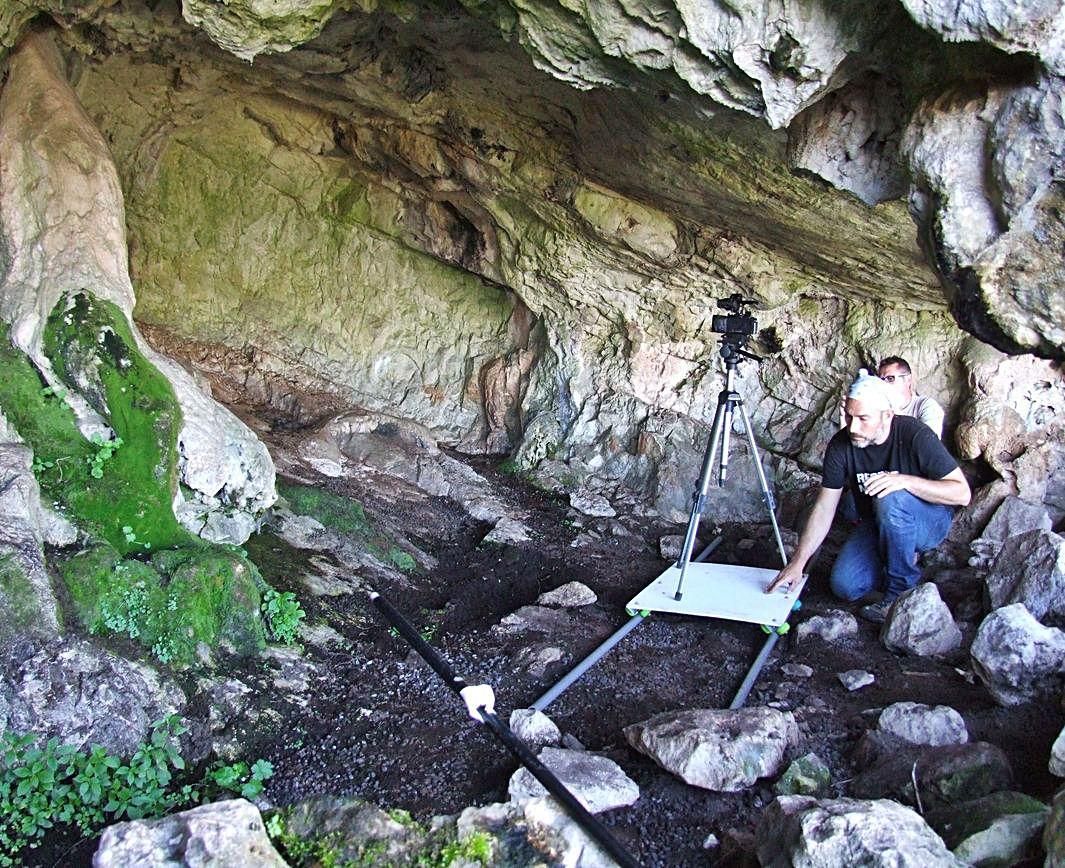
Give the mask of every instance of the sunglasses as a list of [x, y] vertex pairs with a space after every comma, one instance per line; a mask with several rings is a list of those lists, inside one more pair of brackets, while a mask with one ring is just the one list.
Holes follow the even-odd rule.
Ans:
[[908, 373], [889, 375], [882, 375], [878, 378], [890, 384], [895, 382], [897, 380], [901, 380], [911, 376], [911, 374]]

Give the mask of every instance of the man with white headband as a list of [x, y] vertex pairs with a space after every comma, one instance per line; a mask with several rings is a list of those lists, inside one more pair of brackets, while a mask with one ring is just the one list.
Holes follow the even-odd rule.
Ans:
[[823, 461], [822, 485], [793, 557], [769, 585], [767, 593], [794, 585], [828, 533], [845, 486], [853, 492], [860, 520], [841, 549], [830, 576], [831, 591], [846, 601], [854, 601], [875, 590], [884, 591], [883, 599], [859, 610], [863, 618], [879, 623], [884, 621], [892, 604], [901, 593], [915, 586], [920, 576], [916, 555], [937, 546], [949, 531], [955, 507], [968, 504], [972, 492], [955, 459], [948, 452], [931, 429], [914, 418], [895, 414], [889, 384], [862, 369], [848, 392], [845, 407], [846, 426], [830, 440]]

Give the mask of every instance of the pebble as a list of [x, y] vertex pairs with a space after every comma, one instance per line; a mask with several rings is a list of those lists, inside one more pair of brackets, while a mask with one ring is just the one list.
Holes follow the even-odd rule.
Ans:
[[874, 683], [875, 679], [872, 673], [862, 670], [857, 669], [845, 671], [836, 675], [845, 688], [849, 691], [853, 691]]
[[781, 670], [784, 674], [790, 677], [803, 678], [808, 678], [812, 676], [814, 671], [812, 667], [804, 664], [792, 663], [786, 663], [782, 665]]

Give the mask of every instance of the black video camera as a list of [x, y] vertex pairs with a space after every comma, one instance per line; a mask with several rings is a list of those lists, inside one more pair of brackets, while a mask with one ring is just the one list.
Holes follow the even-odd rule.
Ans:
[[714, 314], [712, 318], [712, 331], [726, 335], [726, 339], [733, 338], [745, 341], [755, 333], [758, 327], [756, 319], [750, 315], [749, 306], [755, 304], [755, 300], [744, 298], [739, 292], [718, 301], [719, 308], [730, 311], [729, 315]]

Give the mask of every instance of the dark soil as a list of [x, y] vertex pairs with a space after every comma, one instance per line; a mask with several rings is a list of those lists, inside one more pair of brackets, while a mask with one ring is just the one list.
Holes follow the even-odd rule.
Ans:
[[[469, 682], [493, 684], [500, 718], [529, 705], [629, 618], [624, 605], [669, 565], [658, 556], [659, 537], [684, 530], [622, 516], [616, 521], [577, 516], [564, 501], [480, 461], [477, 468], [526, 516], [535, 540], [520, 546], [481, 545], [488, 526], [472, 520], [449, 501], [402, 496], [365, 482], [318, 478], [313, 483], [358, 500], [379, 525], [404, 529], [409, 539], [439, 560], [438, 568], [378, 588]], [[266, 757], [276, 768], [265, 796], [280, 807], [320, 794], [360, 797], [388, 809], [404, 808], [420, 820], [507, 798], [507, 783], [518, 764], [486, 728], [469, 719], [461, 702], [383, 621], [365, 594], [314, 598], [297, 579], [312, 557], [267, 534], [249, 540], [248, 550], [273, 586], [297, 591], [312, 621], [326, 622], [351, 642], [344, 653], [305, 648], [315, 673], [304, 705], [283, 702], [265, 685], [257, 700], [264, 710], [241, 736], [251, 758]], [[712, 793], [685, 784], [627, 746], [621, 729], [665, 710], [727, 707], [766, 637], [758, 625], [653, 614], [545, 710], [565, 733], [615, 760], [641, 788], [636, 804], [600, 816], [644, 866], [721, 864], [728, 847], [707, 851], [702, 845], [711, 832], [726, 842], [750, 832], [772, 795], [770, 780], [738, 793]], [[1013, 765], [1017, 788], [1047, 801], [1058, 784], [1046, 768], [1051, 744], [1062, 727], [1062, 711], [1055, 702], [1000, 709], [978, 682], [971, 684], [966, 654], [944, 661], [896, 656], [879, 645], [876, 626], [862, 622], [857, 638], [833, 646], [814, 638], [797, 645], [791, 633], [779, 642], [748, 701], [794, 711], [803, 737], [795, 756], [814, 751], [831, 767], [836, 794], [845, 795], [854, 771], [849, 756], [860, 735], [875, 723], [874, 710], [900, 700], [949, 705], [964, 715], [972, 740], [987, 740], [1003, 748]], [[577, 579], [595, 590], [599, 602], [574, 611], [578, 627], [559, 636], [502, 636], [492, 630], [501, 618], [556, 587]], [[765, 526], [725, 525], [712, 560], [773, 568], [777, 558]], [[803, 606], [793, 622], [841, 606], [828, 594], [823, 554], [804, 593]], [[541, 643], [561, 647], [566, 655], [540, 677], [531, 676], [520, 662], [523, 647]], [[840, 684], [837, 673], [857, 667], [874, 673], [875, 683], [851, 694]], [[809, 679], [788, 678], [780, 669], [787, 662], [808, 664], [815, 671]], [[583, 531], [600, 537], [578, 546], [571, 545]], [[237, 676], [251, 680], [266, 671], [261, 668]]]
[[[351, 483], [328, 482], [409, 531], [412, 539], [439, 559], [439, 568], [407, 585], [377, 588], [421, 630], [467, 682], [493, 684], [501, 719], [534, 701], [627, 619], [624, 604], [668, 566], [657, 554], [659, 536], [683, 530], [620, 517], [632, 535], [617, 537], [617, 522], [575, 516], [566, 503], [482, 462], [477, 467], [527, 515], [536, 538], [522, 547], [478, 545], [488, 527], [468, 520], [443, 500], [406, 507]], [[327, 657], [308, 651], [323, 667], [311, 705], [284, 719], [285, 738], [262, 744], [261, 751], [277, 769], [267, 796], [281, 806], [321, 793], [359, 796], [388, 808], [404, 808], [420, 819], [506, 798], [507, 782], [518, 764], [486, 729], [469, 720], [459, 698], [390, 631], [365, 597], [345, 598], [357, 611], [334, 625], [354, 643], [351, 652]], [[688, 786], [627, 746], [621, 728], [668, 709], [726, 707], [767, 636], [757, 625], [653, 614], [545, 710], [563, 731], [616, 760], [642, 789], [635, 805], [602, 815], [622, 843], [645, 865], [706, 865], [716, 856], [702, 847], [708, 834], [750, 831], [772, 794], [769, 782], [736, 794], [716, 794]], [[876, 721], [871, 711], [901, 700], [950, 705], [964, 716], [972, 738], [1000, 745], [1013, 763], [1017, 788], [1048, 801], [1058, 782], [1046, 771], [1050, 747], [1063, 724], [1057, 704], [1033, 704], [1010, 710], [997, 706], [978, 682], [971, 684], [966, 654], [945, 662], [898, 656], [880, 646], [875, 626], [862, 622], [858, 638], [833, 646], [813, 638], [798, 646], [790, 634], [779, 643], [747, 702], [794, 710], [804, 739], [795, 755], [814, 751], [831, 766], [837, 794], [843, 795], [854, 772], [849, 756], [859, 736]], [[502, 617], [572, 579], [584, 582], [598, 594], [598, 603], [578, 610], [579, 628], [564, 635], [503, 637], [491, 630]], [[724, 540], [711, 559], [771, 568], [777, 561], [766, 528], [735, 525], [722, 528]], [[515, 661], [529, 643], [548, 643], [565, 649], [565, 657], [537, 679]], [[827, 591], [822, 555], [794, 622], [839, 606]], [[856, 667], [874, 673], [875, 684], [852, 693], [843, 688], [836, 674]], [[810, 679], [789, 678], [780, 671], [784, 662], [805, 663], [815, 670]], [[577, 547], [571, 545], [582, 530], [602, 533], [600, 539]], [[743, 538], [761, 541], [752, 549], [736, 546]], [[256, 547], [284, 545], [260, 538]]]

